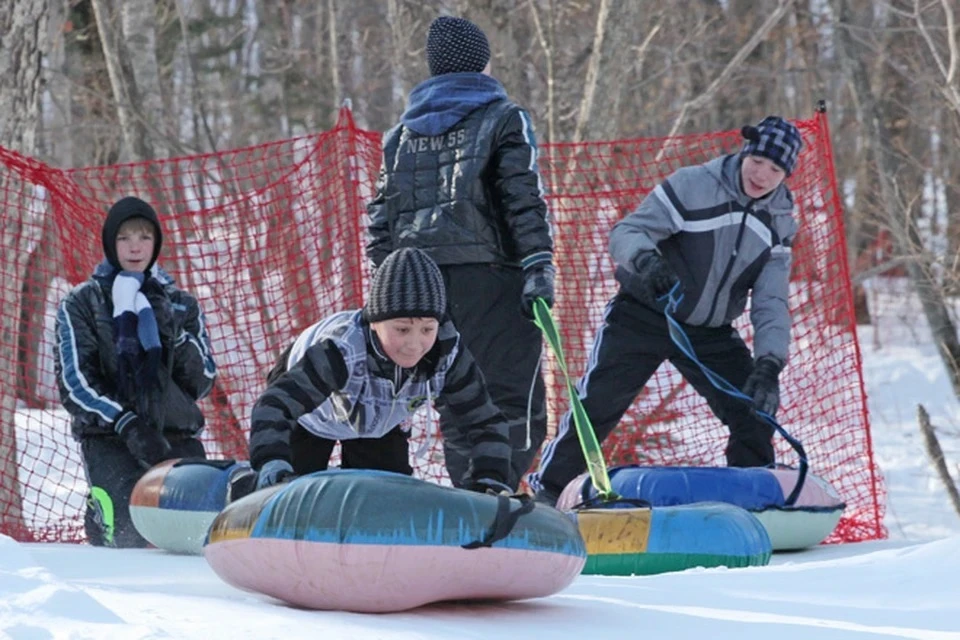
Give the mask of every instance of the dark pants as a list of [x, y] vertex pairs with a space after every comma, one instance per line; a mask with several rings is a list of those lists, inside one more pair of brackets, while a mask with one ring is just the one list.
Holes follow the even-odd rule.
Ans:
[[[547, 425], [544, 382], [538, 368], [542, 352], [542, 336], [535, 324], [521, 314], [521, 295], [523, 287], [523, 276], [521, 270], [490, 265], [447, 265], [441, 267], [447, 291], [449, 311], [455, 325], [483, 375], [491, 399], [504, 415], [508, 423], [512, 450], [511, 461], [512, 473], [506, 482], [515, 489], [531, 465], [545, 438]], [[446, 467], [454, 486], [460, 486], [469, 467], [470, 445], [465, 435], [455, 425], [456, 418], [448, 412], [442, 403], [437, 403], [443, 437]], [[528, 408], [530, 412], [529, 446], [527, 446], [527, 424]]]
[[[610, 434], [646, 383], [663, 361], [669, 360], [698, 393], [705, 398], [714, 413], [730, 432], [726, 453], [728, 467], [766, 466], [774, 462], [773, 428], [758, 417], [748, 404], [719, 390], [707, 379], [698, 366], [676, 347], [669, 336], [665, 316], [641, 304], [630, 296], [620, 293], [608, 304], [601, 327], [595, 340], [585, 374], [578, 383], [577, 391], [600, 443]], [[738, 389], [742, 388], [753, 367], [751, 353], [735, 329], [730, 326], [711, 328], [682, 325], [699, 360]], [[534, 485], [540, 485], [548, 493], [559, 494], [572, 479], [587, 469], [569, 410], [561, 420], [557, 436], [545, 449]]]
[[[397, 427], [380, 438], [360, 438], [341, 441], [341, 469], [372, 469], [396, 472], [407, 475], [412, 475], [412, 468], [409, 462], [409, 433]], [[301, 475], [326, 470], [337, 440], [318, 437], [297, 424], [291, 434], [292, 465], [296, 474]]]
[[[85, 529], [89, 544], [97, 546], [110, 546], [120, 548], [142, 548], [148, 545], [135, 528], [130, 517], [129, 504], [133, 489], [145, 472], [129, 451], [122, 439], [113, 435], [87, 437], [81, 440], [81, 453], [91, 493], [88, 497], [85, 519]], [[166, 434], [171, 445], [173, 458], [206, 458], [202, 442], [198, 438]], [[112, 526], [106, 515], [111, 508], [113, 513]]]

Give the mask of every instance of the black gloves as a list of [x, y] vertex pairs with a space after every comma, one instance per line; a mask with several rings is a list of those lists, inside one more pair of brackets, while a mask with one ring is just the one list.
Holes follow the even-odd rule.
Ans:
[[279, 459], [273, 459], [263, 464], [258, 474], [256, 489], [259, 490], [280, 483], [294, 475], [294, 471], [290, 463], [285, 460]]
[[757, 360], [753, 371], [747, 379], [743, 388], [743, 393], [752, 397], [756, 410], [767, 414], [772, 417], [776, 414], [780, 403], [778, 377], [782, 367], [775, 359], [769, 356], [763, 356]]
[[552, 264], [548, 262], [542, 262], [527, 268], [524, 272], [524, 283], [521, 300], [522, 313], [528, 318], [533, 319], [533, 306], [535, 299], [539, 297], [544, 299], [548, 307], [552, 307], [554, 300], [554, 290], [555, 270]]
[[126, 412], [115, 423], [116, 432], [124, 441], [131, 454], [143, 468], [148, 469], [163, 461], [173, 457], [171, 446], [161, 432], [143, 420], [133, 412]]
[[486, 493], [492, 495], [513, 495], [515, 492], [507, 485], [495, 479], [484, 477], [474, 481], [467, 486], [467, 489], [473, 491], [481, 493]]
[[642, 251], [634, 258], [633, 265], [639, 280], [640, 286], [638, 293], [641, 301], [649, 306], [658, 307], [658, 299], [667, 294], [678, 281], [678, 278], [660, 254], [654, 251]]

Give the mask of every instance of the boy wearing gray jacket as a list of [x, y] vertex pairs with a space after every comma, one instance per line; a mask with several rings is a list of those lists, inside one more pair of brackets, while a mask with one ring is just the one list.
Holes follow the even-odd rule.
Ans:
[[[608, 304], [586, 368], [576, 389], [601, 443], [612, 431], [661, 363], [668, 359], [705, 400], [730, 432], [726, 453], [727, 465], [735, 467], [765, 466], [773, 463], [772, 427], [757, 415], [757, 410], [773, 416], [779, 407], [779, 374], [787, 362], [791, 320], [788, 304], [791, 246], [796, 231], [793, 197], [783, 180], [792, 173], [803, 141], [795, 126], [772, 115], [742, 131], [746, 141], [740, 152], [676, 171], [646, 197], [638, 209], [613, 226], [609, 242], [620, 290]], [[538, 471], [529, 478], [539, 501], [553, 505], [567, 483], [587, 468], [572, 422], [570, 411], [560, 421], [557, 437], [546, 446]], [[697, 365], [671, 342], [664, 310], [667, 293], [679, 282], [682, 300], [673, 314], [687, 335], [700, 361], [753, 399], [754, 408], [714, 387]], [[755, 335], [753, 355], [731, 323], [745, 311], [748, 295], [752, 298], [750, 316]]]

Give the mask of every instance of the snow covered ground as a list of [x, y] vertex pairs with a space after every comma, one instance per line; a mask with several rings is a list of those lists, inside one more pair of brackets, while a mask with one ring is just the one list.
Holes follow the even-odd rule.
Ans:
[[661, 576], [621, 578], [581, 576], [567, 590], [548, 598], [505, 604], [441, 604], [399, 614], [372, 615], [297, 610], [256, 595], [241, 592], [222, 582], [201, 557], [173, 556], [157, 550], [107, 550], [78, 545], [22, 544], [0, 537], [0, 635], [16, 640], [75, 639], [284, 639], [309, 638], [340, 639], [555, 638], [564, 639], [640, 637], [652, 638], [827, 639], [871, 638], [960, 639], [960, 521], [925, 456], [916, 422], [916, 405], [923, 402], [939, 432], [951, 468], [960, 478], [960, 405], [953, 396], [942, 367], [923, 327], [893, 313], [880, 315], [877, 325], [860, 329], [875, 450], [888, 489], [887, 522], [890, 540], [822, 547], [801, 552], [775, 555], [770, 566], [745, 569], [697, 569]]

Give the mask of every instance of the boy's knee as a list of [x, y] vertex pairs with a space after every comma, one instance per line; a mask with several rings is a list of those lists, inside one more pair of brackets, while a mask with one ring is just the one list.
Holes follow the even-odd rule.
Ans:
[[129, 515], [129, 509], [127, 505], [117, 505], [110, 495], [100, 487], [93, 487], [89, 496], [84, 521], [84, 527], [88, 542], [93, 546], [98, 546], [118, 548], [144, 548], [149, 544], [138, 532]]
[[182, 434], [164, 433], [171, 446], [173, 456], [179, 458], [195, 458], [206, 459], [207, 457], [202, 441], [197, 436], [189, 436]]
[[765, 467], [775, 463], [775, 454], [772, 442], [772, 434], [763, 435], [762, 433], [758, 433], [744, 438], [742, 434], [731, 434], [726, 450], [727, 467]]

